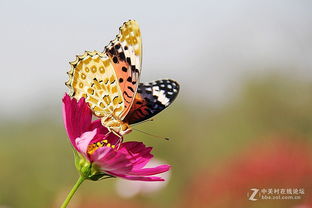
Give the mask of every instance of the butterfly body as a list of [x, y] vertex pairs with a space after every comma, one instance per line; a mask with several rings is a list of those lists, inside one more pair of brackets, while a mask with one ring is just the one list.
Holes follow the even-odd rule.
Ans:
[[70, 62], [71, 68], [68, 74], [70, 79], [66, 83], [70, 90], [70, 95], [78, 100], [83, 97], [89, 105], [94, 115], [100, 118], [102, 125], [106, 127], [112, 132], [122, 137], [125, 134], [131, 132], [130, 124], [136, 123], [151, 117], [159, 112], [169, 105], [175, 98], [178, 93], [179, 87], [177, 83], [171, 80], [162, 80], [146, 84], [139, 83], [139, 79], [141, 71], [142, 53], [141, 35], [139, 27], [136, 21], [131, 20], [120, 26], [120, 32], [112, 42], [106, 46], [104, 52], [93, 51], [95, 52], [86, 51], [82, 56], [77, 56], [75, 61]]

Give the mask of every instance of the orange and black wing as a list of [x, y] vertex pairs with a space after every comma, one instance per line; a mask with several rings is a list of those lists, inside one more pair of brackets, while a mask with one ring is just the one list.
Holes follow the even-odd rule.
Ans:
[[179, 92], [179, 84], [175, 81], [167, 79], [162, 80], [158, 80], [154, 82], [142, 84], [144, 83], [139, 84], [136, 96], [132, 106], [129, 112], [123, 121], [132, 124], [140, 122], [150, 118], [157, 114], [163, 110], [171, 104], [177, 96]]
[[113, 41], [111, 41], [109, 45], [105, 47], [105, 52], [109, 58], [110, 58], [116, 74], [120, 89], [122, 93], [124, 104], [124, 111], [118, 116], [122, 121], [128, 113], [132, 104], [134, 100], [138, 85], [141, 71], [142, 53], [142, 43], [140, 30], [139, 26], [137, 22], [133, 20], [129, 20], [123, 24], [120, 28], [120, 32]]

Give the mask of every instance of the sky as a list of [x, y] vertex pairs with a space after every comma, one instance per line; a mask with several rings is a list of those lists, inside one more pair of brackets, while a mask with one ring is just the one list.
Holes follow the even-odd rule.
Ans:
[[181, 85], [181, 94], [178, 98], [184, 102], [197, 104], [202, 101], [216, 103], [224, 101], [235, 92], [242, 80], [258, 74], [277, 72], [297, 77], [299, 81], [312, 78], [312, 2], [308, 0], [295, 1], [291, 0], [258, 0], [250, 1], [246, 0], [190, 1], [117, 1], [63, 1], [59, 0], [49, 1], [36, 0], [30, 1], [18, 1], [0, 0], [0, 21], [1, 31], [0, 35], [1, 79], [0, 86], [2, 97], [0, 104], [0, 118], [11, 117], [20, 118], [53, 106], [60, 106], [62, 97], [67, 90], [64, 83], [68, 78], [66, 73], [69, 69], [69, 61], [75, 60], [75, 55], [81, 54], [86, 50], [103, 50], [104, 46], [115, 37], [121, 24], [129, 19], [136, 19], [140, 24], [143, 42], [143, 60], [141, 82], [164, 78], [176, 79]]

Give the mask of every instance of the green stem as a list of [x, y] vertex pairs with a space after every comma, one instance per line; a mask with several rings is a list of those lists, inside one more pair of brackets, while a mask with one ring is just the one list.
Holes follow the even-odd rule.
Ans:
[[85, 179], [84, 177], [80, 176], [76, 183], [73, 187], [71, 191], [70, 192], [61, 206], [61, 208], [66, 208], [70, 201], [73, 196], [79, 187]]

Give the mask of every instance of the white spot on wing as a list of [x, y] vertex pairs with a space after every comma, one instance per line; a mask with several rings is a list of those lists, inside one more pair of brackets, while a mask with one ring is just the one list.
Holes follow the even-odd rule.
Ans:
[[158, 101], [162, 103], [163, 105], [167, 106], [170, 100], [166, 97], [165, 93], [162, 92], [164, 91], [155, 91], [154, 89], [153, 94], [153, 96], [157, 96], [158, 97]]

